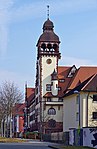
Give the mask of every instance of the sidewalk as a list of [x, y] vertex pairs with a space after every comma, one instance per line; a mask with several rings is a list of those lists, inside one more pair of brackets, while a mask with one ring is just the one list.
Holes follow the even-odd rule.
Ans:
[[65, 145], [61, 144], [50, 142], [41, 141], [38, 139], [34, 140], [36, 139], [27, 139], [21, 138], [23, 139], [19, 138], [17, 139], [24, 140], [25, 140], [25, 143], [33, 143], [31, 144], [35, 143], [39, 143], [42, 144], [42, 143], [47, 145], [49, 148], [58, 149], [59, 149]]
[[48, 145], [48, 147], [55, 149], [60, 149], [65, 145], [59, 144], [50, 144], [52, 145]]
[[61, 147], [60, 146], [56, 146], [48, 145], [48, 147], [55, 149], [60, 149]]

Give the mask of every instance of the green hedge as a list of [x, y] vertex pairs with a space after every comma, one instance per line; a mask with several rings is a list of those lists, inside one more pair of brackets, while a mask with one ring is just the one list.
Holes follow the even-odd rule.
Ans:
[[24, 136], [26, 137], [24, 138], [31, 139], [39, 139], [39, 133], [37, 132], [25, 132]]

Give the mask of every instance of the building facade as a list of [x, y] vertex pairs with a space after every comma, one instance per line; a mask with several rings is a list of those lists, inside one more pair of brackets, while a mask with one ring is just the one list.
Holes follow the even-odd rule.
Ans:
[[64, 93], [64, 97], [63, 112], [64, 112], [63, 119], [63, 132], [68, 131], [71, 129], [86, 127], [97, 127], [97, 67], [80, 67], [77, 72], [69, 88], [69, 90], [65, 95]]
[[[54, 25], [52, 21], [51, 22], [49, 18], [44, 22], [43, 27], [43, 32], [40, 36], [37, 43], [37, 52], [36, 71], [36, 75], [35, 88], [29, 89], [26, 86], [26, 101], [25, 99], [26, 105], [25, 112], [26, 116], [25, 117], [25, 121], [26, 131], [35, 131], [46, 134], [47, 133], [60, 132], [64, 131], [69, 131], [69, 129], [74, 128], [93, 126], [97, 126], [97, 111], [96, 113], [97, 107], [97, 101], [96, 103], [97, 95], [97, 67], [84, 67], [76, 68], [76, 66], [75, 65], [71, 66], [59, 66], [58, 62], [61, 57], [60, 50], [60, 45], [59, 47], [60, 42], [59, 37], [55, 34], [54, 29]], [[29, 95], [29, 90], [31, 91]]]
[[62, 120], [63, 122], [62, 115], [62, 111], [63, 101], [62, 103], [59, 99], [58, 92], [58, 62], [60, 58], [59, 45], [60, 43], [59, 38], [54, 32], [54, 27], [53, 22], [48, 19], [50, 18], [48, 18], [43, 25], [43, 33], [39, 38], [38, 42], [37, 43], [37, 59], [36, 66], [37, 70], [36, 75], [36, 80], [35, 89], [36, 87], [35, 94], [35, 111], [38, 111], [36, 112], [35, 113], [35, 121], [37, 124], [37, 128], [36, 128], [39, 132], [48, 133], [62, 131], [63, 126], [62, 125]]
[[15, 105], [15, 106], [13, 110], [12, 124], [11, 129], [12, 129], [12, 133], [13, 135], [11, 136], [18, 137], [19, 137], [21, 133], [22, 134], [24, 131], [24, 112], [23, 111], [25, 107], [25, 103], [18, 103], [16, 104]]
[[27, 83], [25, 86], [25, 101], [24, 116], [24, 130], [25, 132], [30, 131], [32, 131], [33, 124], [33, 120], [35, 120], [35, 88], [27, 87]]

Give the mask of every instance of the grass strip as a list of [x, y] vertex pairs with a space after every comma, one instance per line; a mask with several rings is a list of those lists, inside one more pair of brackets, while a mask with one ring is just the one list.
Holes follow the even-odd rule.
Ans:
[[14, 138], [8, 138], [0, 137], [0, 143], [16, 143], [27, 142], [25, 140]]

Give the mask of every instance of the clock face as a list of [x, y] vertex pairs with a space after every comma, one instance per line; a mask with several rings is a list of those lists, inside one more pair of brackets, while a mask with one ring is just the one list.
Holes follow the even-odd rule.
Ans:
[[48, 59], [46, 60], [47, 64], [51, 64], [52, 62], [52, 60], [50, 59]]

